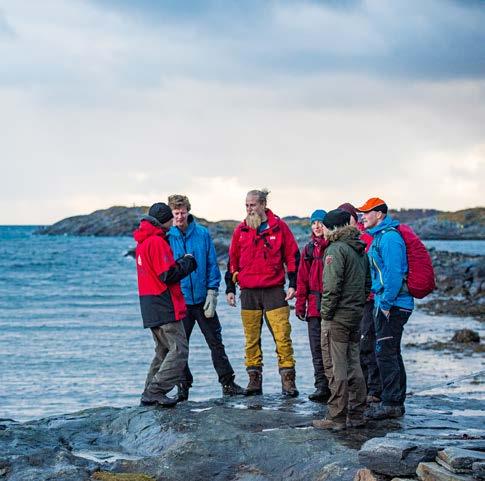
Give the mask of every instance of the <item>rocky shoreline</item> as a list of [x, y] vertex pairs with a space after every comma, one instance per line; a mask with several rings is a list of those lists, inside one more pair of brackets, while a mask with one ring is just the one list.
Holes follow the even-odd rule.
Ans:
[[[317, 430], [310, 425], [312, 420], [323, 416], [326, 408], [302, 399], [285, 400], [277, 396], [258, 396], [244, 399], [215, 399], [200, 403], [186, 402], [173, 409], [132, 407], [120, 408], [100, 408], [22, 423], [0, 419], [0, 479], [7, 481], [85, 481], [98, 479], [117, 480], [152, 480], [169, 481], [202, 480], [237, 481], [306, 480], [351, 481], [362, 467], [393, 475], [415, 472], [419, 462], [433, 457], [440, 448], [455, 447], [485, 451], [485, 431], [479, 413], [484, 404], [478, 400], [455, 399], [439, 396], [409, 396], [406, 415], [403, 419], [371, 423], [364, 429], [351, 429], [339, 433]], [[403, 460], [398, 463], [394, 462], [397, 456]]]
[[440, 251], [429, 249], [432, 259], [436, 277], [437, 290], [422, 301], [418, 302], [418, 306], [431, 314], [448, 314], [465, 317], [470, 316], [485, 322], [485, 256], [476, 256], [459, 253]]

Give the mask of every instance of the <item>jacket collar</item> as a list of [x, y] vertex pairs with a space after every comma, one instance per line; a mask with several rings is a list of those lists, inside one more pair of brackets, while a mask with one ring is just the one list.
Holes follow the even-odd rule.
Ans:
[[367, 232], [373, 236], [374, 236], [383, 230], [387, 228], [392, 227], [397, 228], [397, 226], [401, 223], [397, 220], [394, 220], [388, 213], [384, 219], [383, 219], [381, 223], [374, 227], [367, 230]]

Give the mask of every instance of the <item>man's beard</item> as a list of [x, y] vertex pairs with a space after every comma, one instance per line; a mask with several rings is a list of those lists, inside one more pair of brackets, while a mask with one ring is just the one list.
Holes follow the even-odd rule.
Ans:
[[262, 217], [258, 214], [254, 212], [252, 214], [248, 214], [246, 218], [246, 223], [249, 227], [254, 229], [258, 229], [262, 223]]

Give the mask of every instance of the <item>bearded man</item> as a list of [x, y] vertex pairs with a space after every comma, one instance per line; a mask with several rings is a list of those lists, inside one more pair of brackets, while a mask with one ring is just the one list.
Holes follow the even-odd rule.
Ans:
[[[267, 190], [251, 190], [246, 196], [246, 206], [247, 218], [234, 231], [229, 252], [228, 270], [225, 277], [227, 287], [226, 291], [228, 303], [232, 306], [236, 305], [235, 291], [238, 283], [241, 290], [241, 315], [245, 336], [245, 363], [249, 378], [247, 394], [262, 394], [262, 378], [263, 356], [261, 348], [261, 332], [264, 317], [275, 342], [282, 385], [282, 394], [291, 397], [299, 396], [295, 381], [295, 364], [291, 336], [291, 328], [289, 320], [290, 309], [287, 301], [295, 297], [297, 267], [299, 263], [299, 250], [294, 237], [287, 224], [267, 208]], [[285, 265], [289, 281], [288, 291], [284, 291], [285, 277]]]

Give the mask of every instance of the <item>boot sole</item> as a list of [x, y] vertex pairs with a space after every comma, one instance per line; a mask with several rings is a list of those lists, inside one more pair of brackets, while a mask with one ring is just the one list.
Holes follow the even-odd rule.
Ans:
[[164, 408], [172, 408], [176, 406], [177, 404], [177, 402], [173, 403], [162, 403], [156, 402], [157, 406]]
[[295, 398], [299, 396], [299, 392], [297, 391], [293, 393], [282, 391], [282, 396], [291, 398]]
[[263, 393], [263, 391], [261, 390], [253, 390], [249, 391], [250, 390], [246, 391], [246, 396], [262, 395]]

